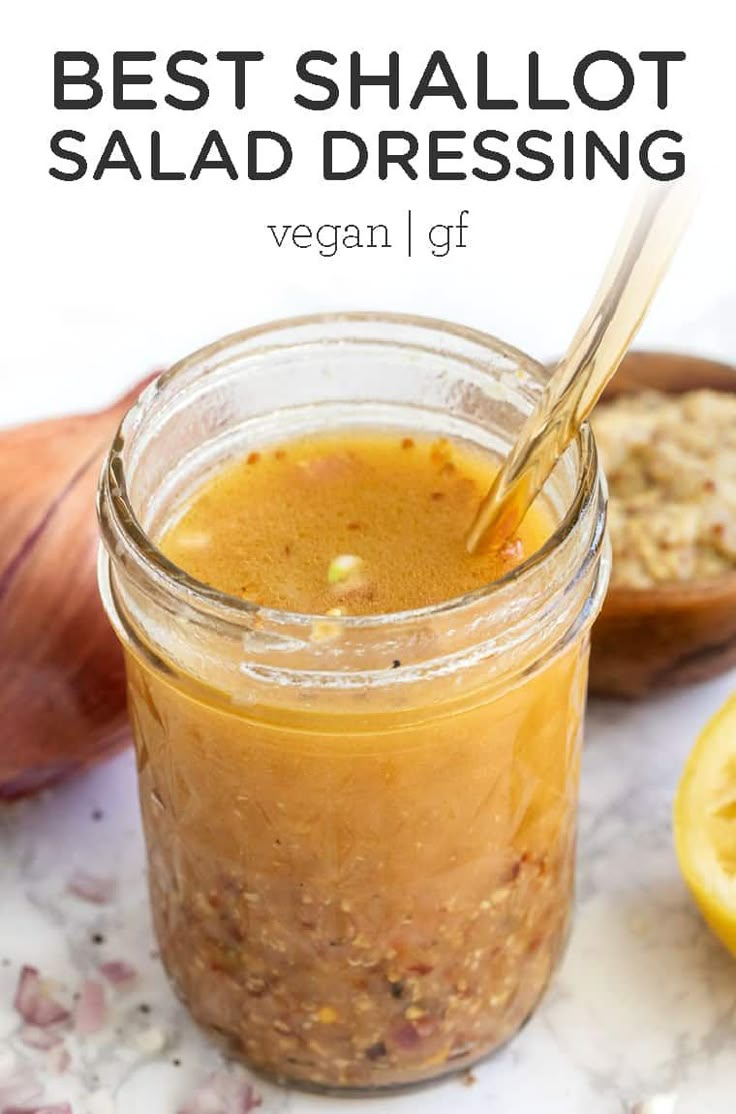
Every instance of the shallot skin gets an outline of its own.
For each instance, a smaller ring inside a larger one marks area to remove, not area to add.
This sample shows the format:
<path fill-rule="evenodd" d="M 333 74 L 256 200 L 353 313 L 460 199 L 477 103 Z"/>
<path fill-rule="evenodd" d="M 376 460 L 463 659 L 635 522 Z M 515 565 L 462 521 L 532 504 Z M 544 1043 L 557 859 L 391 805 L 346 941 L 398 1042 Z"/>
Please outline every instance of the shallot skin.
<path fill-rule="evenodd" d="M 106 410 L 34 423 L 0 431 L 0 802 L 36 792 L 63 777 L 118 750 L 129 742 L 122 654 L 99 599 L 96 576 L 98 537 L 95 510 L 95 491 L 103 457 L 121 419 L 141 388 L 143 383 Z"/>

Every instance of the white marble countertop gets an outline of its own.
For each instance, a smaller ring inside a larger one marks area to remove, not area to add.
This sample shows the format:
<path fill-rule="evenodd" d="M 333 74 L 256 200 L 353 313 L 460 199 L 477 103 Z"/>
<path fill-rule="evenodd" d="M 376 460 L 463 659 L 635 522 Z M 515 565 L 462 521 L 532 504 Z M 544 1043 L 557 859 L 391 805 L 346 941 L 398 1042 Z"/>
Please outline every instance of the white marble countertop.
<path fill-rule="evenodd" d="M 288 1092 L 254 1079 L 260 1114 L 354 1111 L 358 1106 L 392 1114 L 437 1114 L 449 1107 L 467 1114 L 618 1114 L 655 1095 L 669 1096 L 661 1114 L 732 1114 L 736 1107 L 736 1057 L 733 1052 L 736 1011 L 736 963 L 710 935 L 693 906 L 679 874 L 671 845 L 670 806 L 682 762 L 701 726 L 736 683 L 733 675 L 638 705 L 594 704 L 589 711 L 583 774 L 577 914 L 568 954 L 540 1010 L 514 1042 L 473 1072 L 473 1082 L 459 1078 L 405 1096 L 370 1100 L 330 1099 Z M 17 1105 L 35 1110 L 39 1103 L 70 1101 L 74 1114 L 176 1114 L 211 1072 L 227 1072 L 217 1050 L 197 1031 L 173 996 L 156 958 L 147 905 L 143 854 L 132 757 L 129 753 L 37 799 L 0 811 L 0 1100 L 4 1081 L 26 1086 Z M 31 1051 L 22 1043 L 12 1002 L 21 964 L 35 965 L 44 976 L 74 990 L 105 961 L 121 959 L 136 965 L 140 976 L 128 990 L 106 987 L 108 1022 L 93 1036 L 68 1038 L 69 1064 L 57 1052 Z M 84 902 L 65 891 L 75 869 L 116 878 L 117 893 L 107 905 Z M 196 1114 L 219 1114 L 220 1107 L 202 1102 Z"/>

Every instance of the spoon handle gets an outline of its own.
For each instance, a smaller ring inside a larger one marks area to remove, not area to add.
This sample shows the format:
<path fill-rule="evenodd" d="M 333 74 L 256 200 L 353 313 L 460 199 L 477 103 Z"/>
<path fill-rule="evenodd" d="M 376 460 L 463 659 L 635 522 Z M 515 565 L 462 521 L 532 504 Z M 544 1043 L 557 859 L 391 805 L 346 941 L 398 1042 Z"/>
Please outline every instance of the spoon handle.
<path fill-rule="evenodd" d="M 636 197 L 595 297 L 564 356 L 560 360 L 480 506 L 466 540 L 468 551 L 473 553 L 493 527 L 495 543 L 501 544 L 513 535 L 559 459 L 574 438 L 617 369 L 641 323 L 687 225 L 693 206 L 693 194 L 689 187 L 679 185 L 649 189 Z"/>

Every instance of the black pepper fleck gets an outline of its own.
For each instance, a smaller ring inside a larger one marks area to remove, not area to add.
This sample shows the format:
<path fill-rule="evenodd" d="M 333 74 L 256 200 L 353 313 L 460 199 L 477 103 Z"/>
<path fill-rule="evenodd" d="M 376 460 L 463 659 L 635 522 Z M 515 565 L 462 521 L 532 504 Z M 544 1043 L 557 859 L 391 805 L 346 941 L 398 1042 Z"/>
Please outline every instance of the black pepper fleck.
<path fill-rule="evenodd" d="M 174 1067 L 180 1067 L 181 1065 L 181 1060 L 177 1058 L 174 1058 L 172 1062 Z"/>
<path fill-rule="evenodd" d="M 387 1047 L 383 1041 L 379 1041 L 367 1048 L 365 1054 L 368 1059 L 372 1061 L 375 1061 L 387 1055 Z"/>
<path fill-rule="evenodd" d="M 91 938 L 93 943 L 97 945 L 101 945 L 105 943 L 105 938 L 103 934 L 99 933 L 94 933 Z"/>
<path fill-rule="evenodd" d="M 401 665 L 401 661 L 398 659 L 394 659 L 392 663 L 392 668 L 395 669 L 399 668 Z"/>
<path fill-rule="evenodd" d="M 92 811 L 91 817 L 93 821 L 97 822 L 101 821 L 104 817 L 104 813 L 101 809 L 97 808 Z"/>
<path fill-rule="evenodd" d="M 402 997 L 405 989 L 405 983 L 402 981 L 390 982 L 390 990 L 392 997 L 399 999 Z"/>
<path fill-rule="evenodd" d="M 146 1014 L 150 1014 L 151 1010 L 151 1006 L 147 1003 L 141 1003 L 138 1007 L 139 1012 Z"/>

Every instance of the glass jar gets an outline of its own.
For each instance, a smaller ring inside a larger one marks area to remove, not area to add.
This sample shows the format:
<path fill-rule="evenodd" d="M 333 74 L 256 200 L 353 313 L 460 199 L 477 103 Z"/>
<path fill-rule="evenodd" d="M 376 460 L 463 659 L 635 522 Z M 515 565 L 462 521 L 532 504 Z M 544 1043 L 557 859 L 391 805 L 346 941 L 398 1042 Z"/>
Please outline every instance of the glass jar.
<path fill-rule="evenodd" d="M 389 427 L 463 439 L 503 456 L 547 378 L 541 365 L 487 335 L 438 321 L 387 314 L 346 314 L 281 321 L 228 337 L 182 361 L 149 387 L 123 421 L 103 470 L 98 503 L 103 539 L 99 576 L 104 604 L 125 650 L 155 924 L 162 957 L 177 990 L 198 1022 L 226 1036 L 235 1052 L 258 1071 L 302 1086 L 363 1091 L 400 1087 L 466 1068 L 511 1037 L 535 1009 L 564 946 L 571 904 L 580 741 L 586 689 L 589 631 L 607 584 L 609 561 L 604 535 L 605 497 L 592 436 L 586 426 L 558 466 L 543 493 L 557 525 L 546 545 L 503 579 L 440 605 L 389 615 L 321 619 L 251 605 L 193 580 L 159 553 L 154 540 L 207 473 L 252 447 L 326 428 Z"/>

